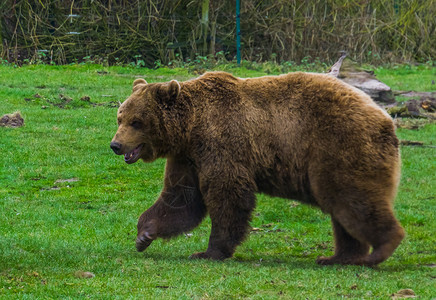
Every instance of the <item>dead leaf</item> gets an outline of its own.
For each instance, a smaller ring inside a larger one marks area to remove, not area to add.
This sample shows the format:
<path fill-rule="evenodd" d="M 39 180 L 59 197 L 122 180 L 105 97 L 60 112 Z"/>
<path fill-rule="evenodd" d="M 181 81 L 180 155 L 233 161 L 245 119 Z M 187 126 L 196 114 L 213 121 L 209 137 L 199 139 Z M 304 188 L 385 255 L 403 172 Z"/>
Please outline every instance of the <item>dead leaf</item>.
<path fill-rule="evenodd" d="M 415 293 L 412 289 L 402 289 L 398 291 L 397 292 L 392 294 L 392 299 L 409 298 L 415 298 L 417 297 Z"/>
<path fill-rule="evenodd" d="M 68 103 L 72 101 L 73 99 L 71 97 L 61 94 L 59 94 L 59 96 L 60 100 L 65 101 L 63 102 Z"/>
<path fill-rule="evenodd" d="M 55 181 L 55 183 L 59 183 L 70 182 L 75 182 L 79 181 L 79 178 L 71 178 L 69 179 L 59 179 Z"/>
<path fill-rule="evenodd" d="M 300 203 L 296 201 L 292 201 L 291 200 L 290 205 L 291 208 L 296 207 L 300 205 Z"/>
<path fill-rule="evenodd" d="M 80 278 L 91 278 L 95 277 L 95 274 L 91 273 L 92 272 L 76 271 L 74 274 L 75 277 Z"/>

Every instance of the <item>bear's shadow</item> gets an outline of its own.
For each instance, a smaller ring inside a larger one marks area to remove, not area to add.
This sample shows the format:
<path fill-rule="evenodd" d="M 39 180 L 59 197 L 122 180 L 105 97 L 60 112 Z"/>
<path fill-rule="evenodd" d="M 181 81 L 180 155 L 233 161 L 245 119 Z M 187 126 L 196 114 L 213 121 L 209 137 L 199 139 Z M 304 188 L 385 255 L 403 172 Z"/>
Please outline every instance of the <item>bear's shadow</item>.
<path fill-rule="evenodd" d="M 333 265 L 334 266 L 322 266 L 315 263 L 315 258 L 311 257 L 310 258 L 306 257 L 304 258 L 296 256 L 288 256 L 287 258 L 279 257 L 270 257 L 266 259 L 260 258 L 256 256 L 251 256 L 247 258 L 242 258 L 237 256 L 232 258 L 221 261 L 207 260 L 191 259 L 189 255 L 172 253 L 172 254 L 151 251 L 138 254 L 143 257 L 152 259 L 157 262 L 165 262 L 172 261 L 180 263 L 181 262 L 191 265 L 209 263 L 212 265 L 219 264 L 228 264 L 229 266 L 242 265 L 251 266 L 255 268 L 270 267 L 281 267 L 285 266 L 289 268 L 312 270 L 317 270 L 331 268 L 335 270 L 351 269 L 358 270 L 371 270 L 375 272 L 387 272 L 391 273 L 407 271 L 417 271 L 424 266 L 410 264 L 380 265 L 375 267 L 361 266 Z"/>

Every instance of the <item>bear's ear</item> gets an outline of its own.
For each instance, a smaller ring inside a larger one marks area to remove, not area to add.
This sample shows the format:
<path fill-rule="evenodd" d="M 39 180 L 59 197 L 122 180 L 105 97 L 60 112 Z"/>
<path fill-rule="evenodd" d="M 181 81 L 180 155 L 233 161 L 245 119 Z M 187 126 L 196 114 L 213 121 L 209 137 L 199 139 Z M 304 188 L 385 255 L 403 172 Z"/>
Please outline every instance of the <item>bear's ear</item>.
<path fill-rule="evenodd" d="M 176 99 L 180 93 L 181 87 L 178 81 L 177 80 L 173 80 L 171 81 L 160 85 L 157 91 L 157 94 L 159 98 L 162 102 L 166 102 L 168 104 L 172 104 Z"/>
<path fill-rule="evenodd" d="M 133 83 L 133 92 L 134 92 L 146 86 L 147 84 L 146 80 L 145 80 L 141 78 L 137 78 L 139 79 L 135 79 Z"/>

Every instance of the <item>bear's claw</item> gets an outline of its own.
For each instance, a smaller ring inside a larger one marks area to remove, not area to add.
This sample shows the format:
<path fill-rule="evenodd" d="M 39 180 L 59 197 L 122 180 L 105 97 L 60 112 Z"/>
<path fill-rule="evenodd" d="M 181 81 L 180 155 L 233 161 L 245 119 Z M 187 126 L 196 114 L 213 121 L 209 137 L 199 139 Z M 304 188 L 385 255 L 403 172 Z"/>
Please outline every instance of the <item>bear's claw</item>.
<path fill-rule="evenodd" d="M 143 251 L 152 243 L 153 239 L 150 239 L 147 232 L 137 236 L 137 240 L 136 238 L 136 248 L 138 252 L 142 252 Z"/>

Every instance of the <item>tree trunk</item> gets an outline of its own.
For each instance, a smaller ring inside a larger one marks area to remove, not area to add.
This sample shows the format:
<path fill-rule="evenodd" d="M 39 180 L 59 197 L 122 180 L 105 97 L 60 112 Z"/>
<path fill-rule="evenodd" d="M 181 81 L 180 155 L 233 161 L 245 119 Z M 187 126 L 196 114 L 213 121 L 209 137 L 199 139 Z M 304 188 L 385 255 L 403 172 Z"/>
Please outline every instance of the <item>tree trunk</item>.
<path fill-rule="evenodd" d="M 207 55 L 208 53 L 208 46 L 207 41 L 209 22 L 209 0 L 203 0 L 202 5 L 202 10 L 201 29 L 201 37 L 203 41 L 202 55 Z"/>

